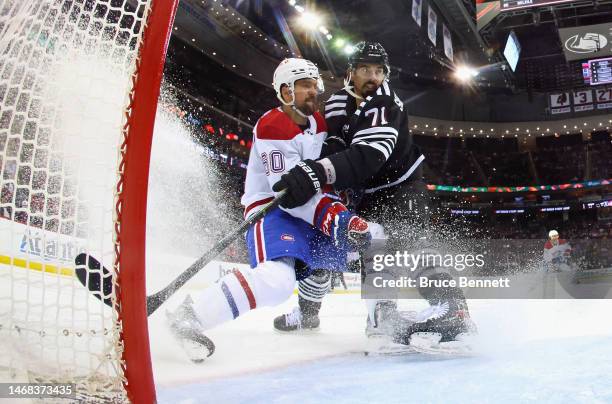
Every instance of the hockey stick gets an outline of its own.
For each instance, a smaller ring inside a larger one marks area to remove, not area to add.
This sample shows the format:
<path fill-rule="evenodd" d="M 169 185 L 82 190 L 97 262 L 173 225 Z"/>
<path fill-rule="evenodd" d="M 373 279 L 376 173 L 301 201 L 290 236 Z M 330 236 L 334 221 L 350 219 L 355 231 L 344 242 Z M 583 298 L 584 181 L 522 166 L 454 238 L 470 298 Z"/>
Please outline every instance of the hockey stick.
<path fill-rule="evenodd" d="M 287 191 L 283 190 L 270 202 L 244 222 L 236 229 L 225 237 L 184 271 L 163 289 L 156 293 L 147 297 L 147 315 L 152 315 L 163 303 L 206 265 L 226 248 L 252 225 L 280 204 Z M 86 253 L 81 253 L 75 258 L 76 274 L 79 281 L 93 293 L 95 297 L 103 301 L 107 305 L 112 307 L 112 301 L 111 296 L 113 288 L 113 277 L 111 272 L 100 264 L 98 260 Z"/>

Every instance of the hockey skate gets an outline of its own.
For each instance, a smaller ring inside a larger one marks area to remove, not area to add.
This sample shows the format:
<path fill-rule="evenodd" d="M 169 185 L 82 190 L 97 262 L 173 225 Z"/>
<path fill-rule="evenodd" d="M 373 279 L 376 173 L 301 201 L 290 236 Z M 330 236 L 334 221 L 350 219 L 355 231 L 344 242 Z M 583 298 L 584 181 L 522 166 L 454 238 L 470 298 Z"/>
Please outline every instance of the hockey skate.
<path fill-rule="evenodd" d="M 200 363 L 213 354 L 215 349 L 215 344 L 209 338 L 204 335 L 201 324 L 197 317 L 193 308 L 193 299 L 188 295 L 184 301 L 173 313 L 167 312 L 167 317 L 168 325 L 173 335 L 181 344 L 191 361 L 195 363 Z"/>
<path fill-rule="evenodd" d="M 369 310 L 365 332 L 368 339 L 365 351 L 365 355 L 402 355 L 409 354 L 414 352 L 410 346 L 395 342 L 393 338 L 395 331 L 399 324 L 404 323 L 413 323 L 416 312 L 408 311 L 398 311 L 396 301 L 385 300 L 376 302 L 373 310 Z"/>
<path fill-rule="evenodd" d="M 285 333 L 298 332 L 315 332 L 319 330 L 320 320 L 318 315 L 308 315 L 303 313 L 299 307 L 295 307 L 292 312 L 278 316 L 274 319 L 273 326 L 276 331 Z"/>
<path fill-rule="evenodd" d="M 398 320 L 397 302 L 390 300 L 382 300 L 376 302 L 373 310 L 369 310 L 366 326 L 366 336 L 369 338 L 375 338 L 383 336 L 392 336 Z"/>
<path fill-rule="evenodd" d="M 409 325 L 405 324 L 397 328 L 394 338 L 395 342 L 408 345 L 417 352 L 436 355 L 466 356 L 472 354 L 470 339 L 476 334 L 476 327 L 470 318 L 466 307 L 462 304 L 453 303 L 454 308 L 449 308 L 449 302 L 444 302 L 429 307 L 417 315 L 415 322 Z"/>

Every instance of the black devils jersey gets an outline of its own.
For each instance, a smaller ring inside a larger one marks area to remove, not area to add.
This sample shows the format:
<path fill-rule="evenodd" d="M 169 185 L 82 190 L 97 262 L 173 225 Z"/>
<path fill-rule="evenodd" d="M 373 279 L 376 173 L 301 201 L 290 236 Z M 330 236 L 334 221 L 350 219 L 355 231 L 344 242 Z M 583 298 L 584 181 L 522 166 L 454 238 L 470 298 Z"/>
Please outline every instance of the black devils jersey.
<path fill-rule="evenodd" d="M 341 90 L 330 97 L 325 106 L 325 116 L 328 127 L 328 137 L 325 143 L 322 156 L 330 159 L 336 171 L 336 181 L 333 186 L 339 190 L 350 188 L 363 188 L 368 193 L 399 184 L 407 180 L 425 158 L 413 141 L 412 135 L 409 133 L 408 116 L 401 101 L 385 80 L 374 95 L 369 96 L 358 105 L 354 97 L 345 90 Z"/>

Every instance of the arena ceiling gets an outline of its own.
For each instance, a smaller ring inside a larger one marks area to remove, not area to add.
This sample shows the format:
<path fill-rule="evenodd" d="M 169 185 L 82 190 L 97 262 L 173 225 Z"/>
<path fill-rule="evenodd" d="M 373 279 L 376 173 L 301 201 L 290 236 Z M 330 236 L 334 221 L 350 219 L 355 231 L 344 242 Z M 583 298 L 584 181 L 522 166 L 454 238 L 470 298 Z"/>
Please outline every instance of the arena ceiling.
<path fill-rule="evenodd" d="M 340 38 L 350 44 L 365 39 L 381 42 L 388 50 L 395 73 L 394 81 L 410 89 L 421 85 L 445 87 L 452 84 L 452 68 L 461 62 L 483 69 L 474 86 L 490 92 L 543 92 L 574 88 L 581 85 L 581 67 L 579 62 L 565 62 L 558 31 L 562 28 L 612 22 L 612 0 L 594 1 L 575 1 L 562 4 L 501 12 L 484 27 L 476 28 L 476 6 L 472 0 L 433 0 L 424 3 L 422 28 L 411 17 L 411 1 L 399 0 L 372 1 L 368 0 L 311 0 L 301 1 L 279 0 L 183 0 L 191 10 L 200 9 L 214 13 L 217 6 L 242 16 L 256 27 L 273 42 L 303 56 L 314 60 L 333 77 L 341 76 L 346 66 L 346 55 L 336 41 Z M 433 46 L 427 37 L 426 26 L 426 9 L 431 4 L 440 19 L 452 32 L 455 59 L 453 64 L 444 54 L 439 33 L 438 47 Z M 514 74 L 507 68 L 502 52 L 510 31 L 515 31 L 523 49 L 517 70 Z M 328 41 L 321 32 L 304 30 L 296 21 L 300 13 L 296 9 L 296 4 L 311 12 L 317 13 L 333 38 Z M 249 32 L 241 32 L 243 36 L 249 36 Z M 216 25 L 222 22 L 212 18 Z"/>

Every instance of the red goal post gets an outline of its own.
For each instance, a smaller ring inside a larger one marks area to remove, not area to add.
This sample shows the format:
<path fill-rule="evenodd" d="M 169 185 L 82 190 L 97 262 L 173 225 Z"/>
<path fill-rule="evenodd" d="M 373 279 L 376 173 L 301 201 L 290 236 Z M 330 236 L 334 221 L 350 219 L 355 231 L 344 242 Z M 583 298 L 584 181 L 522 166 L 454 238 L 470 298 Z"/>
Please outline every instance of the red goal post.
<path fill-rule="evenodd" d="M 131 401 L 135 403 L 150 403 L 155 401 L 155 392 L 150 355 L 146 303 L 145 262 L 147 195 L 152 138 L 158 99 L 168 43 L 170 38 L 178 0 L 154 0 L 145 31 L 133 90 L 130 96 L 131 103 L 126 112 L 125 142 L 121 147 L 122 159 L 119 170 L 121 176 L 117 188 L 116 214 L 117 218 L 116 230 L 117 236 L 115 247 L 119 290 L 119 317 L 123 322 L 124 360 L 126 382 L 125 388 Z"/>

